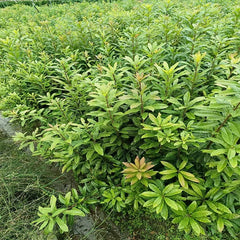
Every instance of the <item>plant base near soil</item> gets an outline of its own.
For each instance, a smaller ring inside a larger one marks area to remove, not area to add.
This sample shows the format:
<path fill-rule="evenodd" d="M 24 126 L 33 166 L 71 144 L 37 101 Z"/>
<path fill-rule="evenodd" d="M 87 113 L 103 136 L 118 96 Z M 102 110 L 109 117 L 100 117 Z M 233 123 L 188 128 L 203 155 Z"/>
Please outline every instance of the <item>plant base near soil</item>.
<path fill-rule="evenodd" d="M 129 237 L 127 238 L 130 240 L 228 240 L 233 239 L 227 234 L 216 234 L 214 235 L 208 234 L 205 236 L 201 236 L 197 237 L 192 234 L 185 234 L 177 229 L 177 225 L 172 224 L 170 221 L 164 221 L 159 217 L 149 212 L 141 211 L 136 211 L 129 209 L 128 211 L 124 211 L 120 214 L 112 214 L 111 219 L 116 225 L 122 233 L 127 233 Z"/>
<path fill-rule="evenodd" d="M 19 145 L 13 142 L 10 136 L 14 135 L 16 127 L 11 125 L 7 119 L 3 118 L 0 113 L 0 240 L 11 240 L 15 239 L 20 240 L 76 240 L 106 240 L 107 235 L 107 240 L 126 239 L 126 233 L 122 235 L 115 225 L 110 221 L 108 216 L 99 209 L 92 211 L 91 215 L 76 220 L 74 226 L 74 233 L 70 235 L 60 235 L 50 234 L 46 235 L 39 231 L 31 222 L 36 219 L 36 213 L 38 208 L 43 202 L 47 202 L 50 195 L 57 191 L 60 193 L 66 192 L 69 187 L 72 183 L 72 177 L 68 174 L 59 178 L 59 173 L 57 168 L 49 168 L 43 161 L 36 157 L 31 156 L 31 153 L 27 149 L 19 150 Z"/>
<path fill-rule="evenodd" d="M 12 140 L 5 132 L 0 132 L 0 240 L 44 240 L 47 238 L 30 223 L 36 219 L 36 213 L 40 204 L 47 201 L 50 194 L 54 193 L 53 186 L 56 190 L 56 185 L 65 184 L 64 180 L 58 179 L 56 181 L 57 175 L 44 164 L 39 158 L 33 157 L 24 151 L 18 149 L 19 146 L 15 143 Z"/>
<path fill-rule="evenodd" d="M 65 236 L 45 235 L 38 231 L 31 223 L 36 217 L 36 212 L 40 204 L 47 201 L 49 196 L 54 190 L 61 188 L 60 185 L 65 185 L 67 180 L 53 179 L 53 169 L 49 170 L 45 164 L 41 162 L 38 158 L 30 156 L 29 153 L 18 150 L 18 146 L 4 131 L 0 132 L 0 199 L 1 203 L 0 208 L 0 240 L 10 240 L 14 239 L 21 240 L 55 240 L 59 239 L 90 240 L 96 239 L 97 240 L 124 240 L 131 239 L 144 240 L 167 239 L 166 236 L 172 236 L 168 239 L 182 239 L 183 235 L 175 229 L 177 228 L 169 222 L 162 222 L 157 219 L 143 213 L 132 212 L 131 214 L 124 213 L 120 215 L 104 213 L 99 209 L 94 210 L 89 218 L 82 221 L 76 221 L 75 226 L 75 233 L 71 236 Z"/>

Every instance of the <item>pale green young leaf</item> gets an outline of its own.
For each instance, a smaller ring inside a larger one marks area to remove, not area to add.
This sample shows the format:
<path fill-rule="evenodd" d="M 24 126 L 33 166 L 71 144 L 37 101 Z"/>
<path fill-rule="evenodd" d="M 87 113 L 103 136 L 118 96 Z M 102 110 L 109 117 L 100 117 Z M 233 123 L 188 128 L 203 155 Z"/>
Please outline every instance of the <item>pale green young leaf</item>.
<path fill-rule="evenodd" d="M 238 157 L 234 157 L 231 159 L 229 159 L 230 165 L 234 168 L 236 168 L 238 165 Z"/>
<path fill-rule="evenodd" d="M 168 185 L 163 189 L 162 193 L 165 195 L 170 192 L 172 192 L 170 191 L 174 189 L 174 184 L 170 184 Z M 177 187 L 176 186 L 176 188 L 177 188 Z"/>
<path fill-rule="evenodd" d="M 188 106 L 190 99 L 190 92 L 186 92 L 183 97 L 185 107 L 186 106 Z"/>
<path fill-rule="evenodd" d="M 221 135 L 223 139 L 227 144 L 232 145 L 233 143 L 233 137 L 232 133 L 229 129 L 225 128 L 222 128 L 221 131 Z"/>
<path fill-rule="evenodd" d="M 153 208 L 155 208 L 158 206 L 162 204 L 161 203 L 163 200 L 164 199 L 160 196 L 161 197 L 157 197 L 153 203 L 152 207 L 153 205 Z"/>
<path fill-rule="evenodd" d="M 143 207 L 151 207 L 152 206 L 154 201 L 155 201 L 155 198 L 153 198 L 147 201 L 143 204 Z"/>
<path fill-rule="evenodd" d="M 175 173 L 177 173 L 177 169 L 175 170 L 172 169 L 168 170 L 164 170 L 160 172 L 159 173 L 163 175 L 167 175 Z"/>
<path fill-rule="evenodd" d="M 185 180 L 182 174 L 180 173 L 178 173 L 178 180 L 180 184 L 183 188 L 188 188 L 188 184 Z"/>
<path fill-rule="evenodd" d="M 228 151 L 227 156 L 229 160 L 230 160 L 235 157 L 236 153 L 236 150 L 234 148 L 230 148 Z"/>
<path fill-rule="evenodd" d="M 40 231 L 46 227 L 49 222 L 49 220 L 45 220 L 39 228 Z"/>
<path fill-rule="evenodd" d="M 164 199 L 167 205 L 171 208 L 175 210 L 178 210 L 178 204 L 174 201 L 171 199 L 167 197 L 164 198 Z"/>
<path fill-rule="evenodd" d="M 161 213 L 160 213 L 164 220 L 167 220 L 168 216 L 168 208 L 166 204 L 164 204 L 162 209 Z"/>
<path fill-rule="evenodd" d="M 224 228 L 224 222 L 222 217 L 218 217 L 217 222 L 217 228 L 219 232 L 222 232 Z"/>
<path fill-rule="evenodd" d="M 145 197 L 154 198 L 159 196 L 159 194 L 155 192 L 146 191 L 146 192 L 141 193 L 140 195 Z"/>
<path fill-rule="evenodd" d="M 104 153 L 103 149 L 99 143 L 93 143 L 93 146 L 95 150 L 99 155 L 103 156 L 104 154 Z"/>
<path fill-rule="evenodd" d="M 223 158 L 225 159 L 222 159 L 222 160 L 218 162 L 217 166 L 217 170 L 218 172 L 222 172 L 226 167 L 228 162 L 227 159 Z"/>
<path fill-rule="evenodd" d="M 53 211 L 56 207 L 56 200 L 57 200 L 55 196 L 53 195 L 52 194 L 50 201 L 51 211 Z"/>
<path fill-rule="evenodd" d="M 227 150 L 225 149 L 218 149 L 216 150 L 212 150 L 211 152 L 211 156 L 216 156 L 227 153 Z"/>
<path fill-rule="evenodd" d="M 170 163 L 165 161 L 161 161 L 162 164 L 168 168 L 172 169 L 173 170 L 178 170 L 174 167 L 175 166 Z"/>
<path fill-rule="evenodd" d="M 183 217 L 178 226 L 178 229 L 182 230 L 183 229 L 187 227 L 189 223 L 189 218 L 188 217 L 184 217 L 184 219 Z"/>
<path fill-rule="evenodd" d="M 64 232 L 68 232 L 69 230 L 67 225 L 66 224 L 61 218 L 57 217 L 56 216 L 56 221 L 60 229 Z"/>
<path fill-rule="evenodd" d="M 190 215 L 195 218 L 207 217 L 207 216 L 212 214 L 212 212 L 206 210 L 202 210 L 198 211 L 198 208 L 197 211 L 194 212 Z"/>
<path fill-rule="evenodd" d="M 179 170 L 182 170 L 186 165 L 188 161 L 187 160 L 183 160 L 179 166 Z"/>
<path fill-rule="evenodd" d="M 193 230 L 196 234 L 198 237 L 200 235 L 201 231 L 201 229 L 199 225 L 195 220 L 191 218 L 190 220 L 190 224 Z"/>
<path fill-rule="evenodd" d="M 45 228 L 48 233 L 51 233 L 53 230 L 55 223 L 55 222 L 51 217 L 50 219 L 47 227 Z"/>
<path fill-rule="evenodd" d="M 192 213 L 196 210 L 197 206 L 197 202 L 195 201 L 193 201 L 188 207 L 187 209 L 189 213 Z"/>
<path fill-rule="evenodd" d="M 68 206 L 70 202 L 71 196 L 71 192 L 69 192 L 67 193 L 66 194 L 64 198 L 65 198 L 65 205 Z"/>
<path fill-rule="evenodd" d="M 61 209 L 57 209 L 52 215 L 52 217 L 54 217 L 61 214 L 62 213 L 67 209 L 65 208 L 59 208 Z"/>
<path fill-rule="evenodd" d="M 167 180 L 172 178 L 178 175 L 175 173 L 174 173 L 172 174 L 165 175 L 160 178 L 163 180 Z"/>
<path fill-rule="evenodd" d="M 38 210 L 40 210 L 38 211 L 44 215 L 49 215 L 47 214 L 51 212 L 51 208 L 44 208 L 40 206 L 39 206 Z"/>
<path fill-rule="evenodd" d="M 81 217 L 85 216 L 85 214 L 82 210 L 75 208 L 70 209 L 72 210 L 67 210 L 63 213 L 65 214 L 75 216 L 81 216 Z"/>

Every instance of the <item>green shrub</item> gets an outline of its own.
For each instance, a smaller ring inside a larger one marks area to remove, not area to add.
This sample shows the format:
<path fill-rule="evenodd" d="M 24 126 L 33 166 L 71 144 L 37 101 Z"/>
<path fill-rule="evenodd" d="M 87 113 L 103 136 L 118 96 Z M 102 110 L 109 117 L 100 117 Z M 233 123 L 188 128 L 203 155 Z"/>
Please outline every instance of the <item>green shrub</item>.
<path fill-rule="evenodd" d="M 147 208 L 166 219 L 170 219 L 187 233 L 192 232 L 197 236 L 207 231 L 213 234 L 227 230 L 235 239 L 240 228 L 239 213 L 240 185 L 239 154 L 240 123 L 239 92 L 240 88 L 239 75 L 240 69 L 239 20 L 238 7 L 229 1 L 213 3 L 190 1 L 152 1 L 148 3 L 133 1 L 124 1 L 116 3 L 84 3 L 47 8 L 43 6 L 38 14 L 29 7 L 17 7 L 7 9 L 7 15 L 0 20 L 7 25 L 1 30 L 0 49 L 2 55 L 1 66 L 3 73 L 1 77 L 2 93 L 1 108 L 14 120 L 19 121 L 33 133 L 18 133 L 14 139 L 21 142 L 21 147 L 29 146 L 34 155 L 39 155 L 62 168 L 63 172 L 72 170 L 79 189 L 79 200 L 84 203 L 84 209 L 93 204 L 101 204 L 120 213 L 125 207 L 132 207 L 136 210 Z M 70 221 L 66 214 L 74 215 L 73 209 L 80 213 L 82 207 L 77 205 L 72 208 L 67 205 L 59 210 L 55 209 L 56 197 L 52 196 L 50 209 L 45 211 L 40 207 L 38 223 L 43 222 L 41 228 L 51 232 L 56 222 L 62 232 L 69 230 L 66 224 Z M 28 13 L 21 15 L 21 10 Z"/>

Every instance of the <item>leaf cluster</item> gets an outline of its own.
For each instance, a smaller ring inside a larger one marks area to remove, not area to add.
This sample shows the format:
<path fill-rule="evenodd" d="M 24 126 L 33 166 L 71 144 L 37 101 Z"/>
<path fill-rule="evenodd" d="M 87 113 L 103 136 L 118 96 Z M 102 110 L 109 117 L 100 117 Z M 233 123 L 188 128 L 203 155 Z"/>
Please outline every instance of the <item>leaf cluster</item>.
<path fill-rule="evenodd" d="M 101 204 L 119 212 L 128 207 L 138 210 L 145 207 L 166 219 L 169 218 L 179 225 L 179 229 L 199 235 L 210 229 L 212 233 L 226 230 L 235 239 L 240 228 L 239 215 L 240 184 L 239 153 L 240 123 L 239 80 L 240 67 L 239 16 L 238 11 L 233 2 L 237 5 L 237 1 L 218 1 L 206 3 L 195 1 L 153 1 L 147 4 L 136 1 L 125 1 L 114 3 L 78 3 L 53 7 L 42 6 L 38 14 L 26 6 L 5 9 L 4 16 L 1 11 L 0 68 L 2 73 L 0 79 L 0 109 L 14 121 L 19 121 L 28 132 L 16 134 L 15 139 L 21 142 L 21 148 L 29 146 L 33 154 L 42 156 L 47 161 L 57 165 L 64 171 L 72 171 L 85 203 Z M 51 198 L 50 208 L 40 208 L 39 223 L 50 232 L 56 223 L 63 232 L 67 231 L 68 215 L 78 215 L 75 208 L 68 209 L 68 195 L 59 199 L 60 203 L 67 206 L 59 209 L 55 207 L 56 197 Z"/>

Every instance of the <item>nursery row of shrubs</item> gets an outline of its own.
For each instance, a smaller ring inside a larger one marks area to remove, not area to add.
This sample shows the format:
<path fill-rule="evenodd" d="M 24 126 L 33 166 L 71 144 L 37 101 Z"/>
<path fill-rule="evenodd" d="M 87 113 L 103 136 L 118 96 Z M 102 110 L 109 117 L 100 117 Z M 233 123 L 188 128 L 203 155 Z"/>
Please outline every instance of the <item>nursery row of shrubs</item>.
<path fill-rule="evenodd" d="M 17 134 L 15 139 L 21 143 L 21 148 L 30 147 L 32 153 L 61 168 L 63 172 L 71 172 L 75 179 L 77 186 L 66 194 L 51 197 L 49 205 L 43 204 L 39 209 L 38 218 L 35 222 L 47 233 L 57 231 L 63 234 L 70 231 L 75 216 L 83 216 L 98 205 L 116 212 L 127 212 L 131 209 L 142 212 L 150 211 L 165 220 L 170 219 L 181 230 L 194 235 L 214 235 L 220 240 L 223 232 L 237 239 L 240 228 L 240 164 L 240 103 L 239 99 L 240 85 L 240 6 L 237 1 L 195 1 L 187 0 L 137 1 L 127 1 L 65 4 L 39 7 L 37 12 L 32 6 L 17 5 L 2 9 L 0 13 L 0 70 L 0 109 L 14 121 L 20 121 L 26 132 Z"/>

